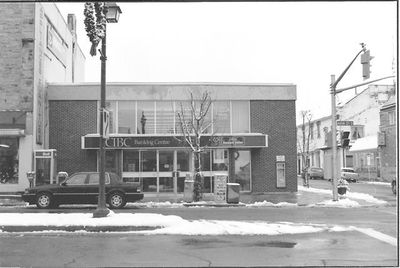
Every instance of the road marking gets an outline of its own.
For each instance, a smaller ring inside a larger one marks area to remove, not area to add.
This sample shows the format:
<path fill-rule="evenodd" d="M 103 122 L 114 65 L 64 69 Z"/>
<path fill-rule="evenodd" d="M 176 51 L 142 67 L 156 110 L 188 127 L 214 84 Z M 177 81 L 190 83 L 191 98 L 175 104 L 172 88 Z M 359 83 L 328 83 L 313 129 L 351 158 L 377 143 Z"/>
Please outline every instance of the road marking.
<path fill-rule="evenodd" d="M 380 232 L 370 228 L 363 228 L 353 227 L 351 228 L 355 230 L 377 239 L 390 244 L 394 246 L 397 246 L 397 239 L 395 238 Z"/>

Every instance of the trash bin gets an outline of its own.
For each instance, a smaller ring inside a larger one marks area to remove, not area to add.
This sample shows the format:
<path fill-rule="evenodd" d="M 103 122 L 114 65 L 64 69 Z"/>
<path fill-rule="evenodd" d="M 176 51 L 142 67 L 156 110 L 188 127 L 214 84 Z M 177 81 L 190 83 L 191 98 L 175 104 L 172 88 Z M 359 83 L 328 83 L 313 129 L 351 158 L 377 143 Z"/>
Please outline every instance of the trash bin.
<path fill-rule="evenodd" d="M 193 197 L 194 181 L 188 173 L 187 175 L 184 182 L 184 202 L 193 202 Z"/>
<path fill-rule="evenodd" d="M 227 183 L 227 203 L 232 203 L 237 204 L 239 203 L 239 199 L 240 185 L 239 183 Z"/>

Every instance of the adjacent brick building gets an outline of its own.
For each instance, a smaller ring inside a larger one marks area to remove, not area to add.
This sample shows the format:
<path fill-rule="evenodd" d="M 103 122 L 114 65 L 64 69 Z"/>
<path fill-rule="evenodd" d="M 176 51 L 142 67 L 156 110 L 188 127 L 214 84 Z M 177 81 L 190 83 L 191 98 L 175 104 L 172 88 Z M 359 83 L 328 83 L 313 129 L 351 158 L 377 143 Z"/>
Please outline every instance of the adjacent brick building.
<path fill-rule="evenodd" d="M 0 176 L 0 192 L 13 192 L 22 190 L 29 185 L 26 173 L 35 169 L 35 163 L 33 155 L 35 150 L 48 148 L 48 125 L 46 91 L 45 82 L 76 82 L 83 81 L 84 75 L 84 64 L 85 58 L 77 43 L 75 29 L 75 15 L 69 15 L 67 23 L 63 18 L 54 3 L 24 2 L 15 2 L 9 3 L 1 2 L 0 7 L 0 135 Z"/>
<path fill-rule="evenodd" d="M 173 194 L 183 195 L 184 179 L 193 172 L 193 157 L 189 147 L 176 141 L 181 135 L 177 114 L 181 106 L 190 100 L 188 92 L 193 92 L 195 97 L 206 91 L 210 93 L 212 104 L 208 117 L 212 123 L 206 136 L 208 142 L 202 157 L 202 169 L 205 180 L 206 193 L 213 193 L 216 176 L 228 176 L 230 181 L 239 183 L 243 192 L 255 193 L 276 192 L 297 192 L 296 157 L 296 138 L 295 111 L 296 89 L 292 84 L 231 84 L 209 83 L 120 83 L 107 85 L 107 108 L 110 112 L 110 137 L 106 143 L 106 169 L 119 174 L 126 181 L 140 183 L 141 189 L 146 195 L 165 196 Z M 58 151 L 58 171 L 65 171 L 69 173 L 80 171 L 98 171 L 99 125 L 98 114 L 100 95 L 100 84 L 48 84 L 49 114 L 49 147 Z"/>
<path fill-rule="evenodd" d="M 396 115 L 397 115 L 395 98 L 397 96 L 393 96 L 385 105 L 383 105 L 380 111 L 380 123 L 379 130 L 380 130 L 378 142 L 379 150 L 379 154 L 381 161 L 381 176 L 382 180 L 390 182 L 396 178 L 397 167 L 398 161 L 396 153 L 396 148 L 398 148 L 398 140 L 396 137 L 397 124 L 397 120 Z"/>

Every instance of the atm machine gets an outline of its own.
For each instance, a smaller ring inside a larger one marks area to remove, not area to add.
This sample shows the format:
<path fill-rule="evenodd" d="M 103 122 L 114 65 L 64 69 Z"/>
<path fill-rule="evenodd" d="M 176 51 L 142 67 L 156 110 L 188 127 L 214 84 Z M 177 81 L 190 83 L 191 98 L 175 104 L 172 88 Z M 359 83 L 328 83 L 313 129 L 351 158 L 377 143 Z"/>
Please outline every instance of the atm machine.
<path fill-rule="evenodd" d="M 43 150 L 34 150 L 34 173 L 35 171 L 34 185 L 37 186 L 47 184 L 53 184 L 58 183 L 56 174 L 57 168 L 56 163 L 57 165 L 56 156 L 57 158 L 57 153 L 55 149 L 47 149 Z"/>

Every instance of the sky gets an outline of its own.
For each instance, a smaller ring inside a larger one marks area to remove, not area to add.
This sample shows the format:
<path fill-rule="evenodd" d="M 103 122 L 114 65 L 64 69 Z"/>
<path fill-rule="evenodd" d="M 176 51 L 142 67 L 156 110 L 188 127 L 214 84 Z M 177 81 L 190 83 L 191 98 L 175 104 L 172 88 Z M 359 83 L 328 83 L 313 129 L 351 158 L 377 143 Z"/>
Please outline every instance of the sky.
<path fill-rule="evenodd" d="M 353 2 L 341 1 L 335 2 L 208 2 L 171 3 L 129 2 L 118 3 L 122 11 L 119 23 L 107 24 L 107 82 L 215 82 L 272 84 L 281 83 L 295 84 L 297 88 L 296 115 L 303 110 L 310 110 L 314 119 L 329 115 L 331 111 L 331 97 L 329 90 L 332 75 L 339 76 L 362 48 L 360 43 L 365 43 L 373 56 L 370 81 L 395 74 L 397 65 L 397 22 L 395 1 L 365 1 Z M 83 20 L 84 3 L 56 3 L 65 20 L 69 12 L 77 16 L 78 43 L 86 57 L 85 76 L 86 82 L 100 82 L 100 60 L 98 55 L 94 57 L 90 56 L 90 43 L 85 31 Z M 338 89 L 362 83 L 362 66 L 358 57 L 338 85 Z M 355 95 L 355 89 L 337 95 L 337 103 L 344 103 Z M 381 84 L 393 84 L 394 79 L 387 79 L 376 83 Z M 358 93 L 367 86 L 357 88 Z"/>

